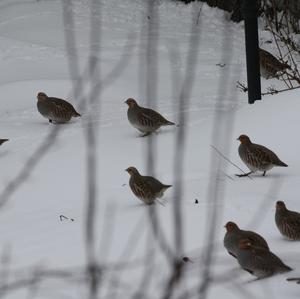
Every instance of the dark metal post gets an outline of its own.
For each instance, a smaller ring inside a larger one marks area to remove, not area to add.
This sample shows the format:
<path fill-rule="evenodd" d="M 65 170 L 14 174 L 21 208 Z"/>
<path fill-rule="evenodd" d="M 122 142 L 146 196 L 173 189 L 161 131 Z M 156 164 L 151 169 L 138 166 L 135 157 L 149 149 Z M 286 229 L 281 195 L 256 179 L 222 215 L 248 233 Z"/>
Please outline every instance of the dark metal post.
<path fill-rule="evenodd" d="M 247 65 L 248 97 L 248 103 L 253 104 L 257 100 L 261 100 L 261 88 L 260 73 L 259 54 L 258 47 L 259 49 L 258 38 L 258 24 L 257 19 L 258 9 L 257 0 L 242 0 L 242 11 L 244 19 L 245 29 L 246 58 Z"/>

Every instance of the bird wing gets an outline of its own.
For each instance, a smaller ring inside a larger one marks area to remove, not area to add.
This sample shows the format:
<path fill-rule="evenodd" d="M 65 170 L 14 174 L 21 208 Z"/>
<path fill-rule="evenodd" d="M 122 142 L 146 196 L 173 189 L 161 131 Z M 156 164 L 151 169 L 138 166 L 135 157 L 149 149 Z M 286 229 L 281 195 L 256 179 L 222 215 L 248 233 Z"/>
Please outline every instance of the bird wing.
<path fill-rule="evenodd" d="M 158 125 L 163 124 L 168 122 L 162 115 L 155 111 L 151 109 L 147 108 L 143 108 L 139 110 L 141 111 L 140 112 L 141 116 L 149 122 L 153 124 Z"/>
<path fill-rule="evenodd" d="M 260 59 L 262 59 L 262 63 L 264 63 L 266 68 L 274 70 L 275 72 L 283 70 L 287 68 L 287 64 L 280 62 L 275 56 L 268 52 L 264 50 L 260 49 Z"/>
<path fill-rule="evenodd" d="M 139 183 L 133 183 L 135 191 L 136 194 L 140 197 L 144 198 L 146 197 L 145 194 L 146 194 L 145 189 L 143 185 Z"/>
<path fill-rule="evenodd" d="M 296 212 L 290 211 L 288 217 L 286 219 L 285 224 L 287 228 L 288 231 L 298 231 L 298 235 L 300 235 L 300 214 Z"/>
<path fill-rule="evenodd" d="M 68 112 L 73 112 L 77 113 L 73 105 L 66 101 L 62 99 L 58 98 L 50 97 L 52 98 L 49 98 L 55 107 L 61 111 Z"/>
<path fill-rule="evenodd" d="M 253 250 L 254 250 L 254 255 L 255 263 L 258 263 L 262 269 L 267 270 L 269 270 L 273 272 L 276 269 L 280 268 L 284 268 L 289 267 L 285 265 L 280 258 L 271 252 L 266 250 L 262 248 L 255 247 Z"/>
<path fill-rule="evenodd" d="M 252 144 L 252 145 L 249 149 L 249 155 L 251 155 L 257 158 L 263 165 L 274 164 L 281 162 L 277 155 L 273 152 L 267 148 L 261 145 L 257 144 Z"/>
<path fill-rule="evenodd" d="M 144 178 L 147 183 L 154 192 L 158 192 L 161 191 L 164 186 L 164 184 L 163 184 L 158 180 L 153 177 L 149 176 L 144 176 Z"/>
<path fill-rule="evenodd" d="M 272 270 L 274 262 L 273 261 L 269 252 L 264 249 L 258 248 L 259 247 L 254 247 L 250 250 L 252 251 L 251 257 L 251 261 L 253 272 L 252 274 L 256 276 L 260 278 L 271 275 L 273 271 Z M 258 273 L 264 272 L 264 274 L 259 274 L 259 277 Z"/>
<path fill-rule="evenodd" d="M 282 162 L 274 152 L 267 148 L 261 145 L 257 145 L 257 148 L 263 153 L 261 154 L 265 156 L 266 161 L 270 161 L 272 164 L 280 166 L 288 166 L 283 162 Z"/>
<path fill-rule="evenodd" d="M 263 237 L 256 233 L 251 231 L 245 231 L 245 237 L 250 240 L 251 243 L 255 246 L 261 247 L 267 249 L 269 249 L 269 247 L 266 241 Z"/>
<path fill-rule="evenodd" d="M 259 149 L 255 148 L 251 146 L 252 147 L 248 147 L 244 148 L 243 159 L 246 163 L 252 165 L 256 167 L 260 166 L 269 165 L 271 162 L 269 155 L 265 154 L 267 153 Z"/>

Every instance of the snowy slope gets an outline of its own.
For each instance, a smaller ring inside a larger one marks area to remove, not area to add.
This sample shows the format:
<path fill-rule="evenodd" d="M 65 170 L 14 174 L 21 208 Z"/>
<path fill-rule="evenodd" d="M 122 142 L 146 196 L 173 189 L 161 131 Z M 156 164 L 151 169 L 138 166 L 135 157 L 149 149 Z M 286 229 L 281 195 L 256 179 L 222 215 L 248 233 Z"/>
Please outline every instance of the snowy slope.
<path fill-rule="evenodd" d="M 36 111 L 36 93 L 43 91 L 50 95 L 68 99 L 82 113 L 82 117 L 62 126 L 58 139 L 38 165 L 0 211 L 0 249 L 3 255 L 10 253 L 11 280 L 28 275 L 33 267 L 45 269 L 77 269 L 85 264 L 84 223 L 86 197 L 85 130 L 91 114 L 93 125 L 98 134 L 98 178 L 97 241 L 100 263 L 135 261 L 135 266 L 126 270 L 120 285 L 119 298 L 130 298 L 138 287 L 144 265 L 140 260 L 148 253 L 148 246 L 155 248 L 157 255 L 151 258 L 154 274 L 147 292 L 147 298 L 158 298 L 169 273 L 166 262 L 153 239 L 148 219 L 148 209 L 135 198 L 129 188 L 126 167 L 134 165 L 144 174 L 146 170 L 146 141 L 127 123 L 125 99 L 132 96 L 142 103 L 146 103 L 144 87 L 140 80 L 140 63 L 145 61 L 147 12 L 143 0 L 102 0 L 103 18 L 100 48 L 102 77 L 108 74 L 123 55 L 129 61 L 112 83 L 104 86 L 97 102 L 89 110 L 78 104 L 80 100 L 72 97 L 72 82 L 68 67 L 68 55 L 65 44 L 61 1 L 5 0 L 0 5 L 0 90 L 0 109 L 1 137 L 11 139 L 0 148 L 2 171 L 0 185 L 0 194 L 7 184 L 16 177 L 25 162 L 45 139 L 53 127 Z M 245 80 L 243 26 L 226 22 L 227 16 L 204 5 L 202 11 L 201 35 L 194 89 L 191 94 L 191 103 L 183 109 L 188 118 L 186 126 L 187 135 L 184 165 L 184 194 L 181 206 L 184 220 L 184 251 L 195 262 L 186 265 L 187 281 L 179 288 L 191 290 L 197 286 L 202 261 L 201 256 L 206 245 L 206 230 L 209 219 L 207 210 L 213 206 L 207 196 L 209 181 L 217 177 L 224 185 L 218 205 L 220 213 L 217 223 L 216 250 L 214 255 L 213 280 L 208 298 L 239 298 L 243 295 L 255 298 L 299 298 L 299 286 L 285 282 L 285 277 L 300 274 L 299 243 L 285 241 L 274 226 L 275 201 L 284 200 L 290 209 L 300 210 L 300 204 L 297 198 L 300 172 L 298 128 L 300 124 L 298 91 L 267 97 L 262 102 L 247 106 L 245 96 L 235 89 L 237 80 Z M 177 122 L 178 118 L 178 86 L 173 86 L 172 71 L 183 77 L 190 35 L 192 7 L 167 1 L 159 1 L 159 26 L 157 107 L 162 114 Z M 242 271 L 224 249 L 222 243 L 225 230 L 222 226 L 229 220 L 236 221 L 241 227 L 258 231 L 267 239 L 273 252 L 277 254 L 295 270 L 292 274 L 279 276 L 259 282 L 245 283 L 254 279 L 247 273 Z M 233 120 L 233 128 L 228 133 L 230 149 L 218 148 L 223 152 L 227 152 L 228 158 L 246 170 L 237 154 L 238 143 L 235 139 L 242 133 L 248 134 L 253 140 L 274 150 L 289 166 L 285 169 L 277 168 L 264 177 L 254 175 L 252 179 L 234 177 L 237 169 L 226 163 L 217 175 L 210 162 L 221 159 L 210 145 L 219 146 L 219 140 L 213 133 L 215 107 L 224 122 Z M 157 140 L 156 175 L 162 182 L 174 184 L 173 164 L 174 160 L 176 128 L 167 128 L 150 137 Z M 83 72 L 89 53 L 89 0 L 74 1 L 75 28 L 65 30 L 76 30 L 77 46 L 80 68 Z M 85 298 L 84 283 L 68 282 L 53 279 L 42 283 L 35 292 L 36 298 Z M 173 202 L 174 194 L 172 188 L 165 195 L 165 205 L 156 205 L 162 228 L 170 245 L 174 246 Z M 217 80 L 228 76 L 228 91 L 221 93 L 222 105 L 215 105 L 220 99 Z M 103 297 L 108 298 L 113 285 L 109 273 L 103 282 Z M 6 294 L 8 299 L 26 298 L 27 288 Z M 180 58 L 170 61 L 169 51 L 175 45 L 178 49 Z M 222 49 L 222 36 L 231 41 L 230 48 Z M 65 215 L 75 221 L 60 221 L 59 215 Z M 262 85 L 277 84 L 275 80 Z M 196 197 L 200 204 L 193 204 Z M 223 68 L 218 63 L 226 63 Z"/>

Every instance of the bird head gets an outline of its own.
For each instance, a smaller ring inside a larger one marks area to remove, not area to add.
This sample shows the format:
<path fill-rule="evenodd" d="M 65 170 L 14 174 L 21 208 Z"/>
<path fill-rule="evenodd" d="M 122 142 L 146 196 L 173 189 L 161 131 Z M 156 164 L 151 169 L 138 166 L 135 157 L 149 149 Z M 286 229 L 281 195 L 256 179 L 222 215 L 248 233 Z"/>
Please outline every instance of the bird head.
<path fill-rule="evenodd" d="M 135 168 L 135 167 L 131 166 L 129 167 L 124 171 L 127 171 L 130 175 L 139 174 L 138 170 Z"/>
<path fill-rule="evenodd" d="M 244 250 L 246 250 L 251 249 L 252 245 L 251 241 L 248 239 L 240 239 L 238 245 L 239 249 Z"/>
<path fill-rule="evenodd" d="M 43 101 L 47 99 L 48 98 L 46 94 L 42 92 L 39 92 L 37 96 L 38 101 Z"/>
<path fill-rule="evenodd" d="M 282 201 L 277 201 L 276 204 L 276 210 L 278 211 L 282 211 L 286 210 L 286 207 L 284 202 Z"/>
<path fill-rule="evenodd" d="M 240 144 L 250 144 L 251 142 L 250 138 L 246 135 L 241 135 L 236 139 L 238 140 L 242 143 Z"/>
<path fill-rule="evenodd" d="M 136 106 L 137 106 L 137 102 L 132 98 L 128 98 L 125 102 L 130 108 Z"/>
<path fill-rule="evenodd" d="M 236 223 L 232 222 L 227 222 L 225 226 L 224 227 L 226 228 L 227 232 L 231 232 L 237 229 L 238 229 L 238 227 Z"/>

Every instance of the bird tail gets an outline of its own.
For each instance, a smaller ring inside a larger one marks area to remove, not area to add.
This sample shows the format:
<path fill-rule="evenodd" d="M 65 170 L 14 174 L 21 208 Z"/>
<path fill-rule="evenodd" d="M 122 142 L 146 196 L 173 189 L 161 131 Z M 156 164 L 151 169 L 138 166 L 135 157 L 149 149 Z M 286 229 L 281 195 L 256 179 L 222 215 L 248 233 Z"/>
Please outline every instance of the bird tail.
<path fill-rule="evenodd" d="M 289 166 L 285 163 L 281 161 L 278 161 L 276 164 L 276 166 L 287 167 Z"/>
<path fill-rule="evenodd" d="M 9 141 L 9 139 L 0 139 L 0 145 L 4 143 L 5 142 Z"/>
<path fill-rule="evenodd" d="M 285 264 L 282 270 L 282 272 L 288 272 L 293 270 L 294 269 L 286 265 Z"/>
<path fill-rule="evenodd" d="M 81 113 L 80 115 L 77 111 L 74 111 L 74 115 L 72 116 L 77 117 L 81 117 Z"/>
<path fill-rule="evenodd" d="M 176 124 L 172 122 L 167 120 L 164 124 L 165 125 L 174 125 Z"/>
<path fill-rule="evenodd" d="M 164 185 L 163 192 L 167 190 L 169 188 L 173 186 L 171 185 Z"/>

